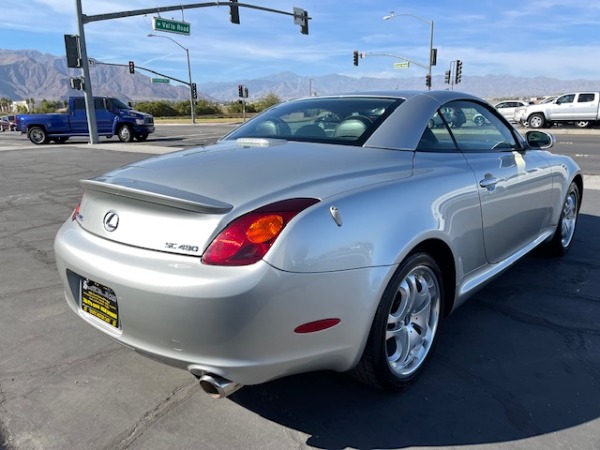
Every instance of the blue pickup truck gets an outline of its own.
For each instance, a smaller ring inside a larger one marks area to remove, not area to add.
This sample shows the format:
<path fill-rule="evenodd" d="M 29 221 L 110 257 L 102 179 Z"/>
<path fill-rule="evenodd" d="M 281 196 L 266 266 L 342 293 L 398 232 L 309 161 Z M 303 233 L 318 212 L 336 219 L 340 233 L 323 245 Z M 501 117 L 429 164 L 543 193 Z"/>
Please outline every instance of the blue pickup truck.
<path fill-rule="evenodd" d="M 84 97 L 70 97 L 67 113 L 17 115 L 17 130 L 27 134 L 28 138 L 35 144 L 45 144 L 51 141 L 59 143 L 65 142 L 69 137 L 89 135 Z M 98 135 L 110 138 L 115 134 L 122 142 L 131 142 L 134 138 L 140 141 L 146 140 L 149 134 L 155 132 L 153 115 L 136 111 L 117 98 L 105 97 L 94 97 L 94 101 Z"/>

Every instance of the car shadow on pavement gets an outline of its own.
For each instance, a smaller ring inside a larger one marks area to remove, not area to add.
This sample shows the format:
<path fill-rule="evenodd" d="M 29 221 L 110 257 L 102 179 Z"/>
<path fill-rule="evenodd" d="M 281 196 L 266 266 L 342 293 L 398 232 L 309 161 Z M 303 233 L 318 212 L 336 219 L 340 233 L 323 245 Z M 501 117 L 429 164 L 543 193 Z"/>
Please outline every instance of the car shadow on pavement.
<path fill-rule="evenodd" d="M 451 446 L 508 442 L 562 431 L 600 418 L 600 331 L 598 325 L 600 314 L 600 239 L 597 232 L 600 228 L 600 217 L 581 214 L 575 243 L 569 254 L 557 259 L 544 257 L 538 252 L 528 256 L 472 298 L 445 321 L 434 357 L 420 380 L 408 391 L 392 394 L 375 391 L 358 384 L 347 374 L 323 372 L 293 376 L 257 386 L 246 386 L 229 398 L 245 408 L 286 427 L 309 435 L 305 444 L 318 448 L 396 448 L 430 446 Z M 578 441 L 585 448 L 592 448 L 597 443 Z"/>

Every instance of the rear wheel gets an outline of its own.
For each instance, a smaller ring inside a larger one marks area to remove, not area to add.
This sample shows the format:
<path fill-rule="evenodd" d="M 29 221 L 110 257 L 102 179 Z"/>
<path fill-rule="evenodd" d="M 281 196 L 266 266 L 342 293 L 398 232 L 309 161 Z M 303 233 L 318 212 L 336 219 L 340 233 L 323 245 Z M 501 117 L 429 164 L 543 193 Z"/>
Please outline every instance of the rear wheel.
<path fill-rule="evenodd" d="M 563 205 L 561 214 L 556 231 L 551 241 L 546 244 L 546 248 L 551 254 L 560 256 L 566 254 L 571 247 L 576 227 L 580 205 L 580 198 L 578 185 L 574 182 L 569 187 Z"/>
<path fill-rule="evenodd" d="M 30 128 L 28 132 L 28 136 L 31 142 L 37 145 L 44 144 L 48 143 L 48 137 L 46 132 L 43 128 L 38 126 L 33 126 L 35 127 Z"/>
<path fill-rule="evenodd" d="M 576 121 L 575 123 L 576 127 L 581 128 L 585 128 L 589 126 L 590 124 L 590 122 L 588 121 Z"/>
<path fill-rule="evenodd" d="M 119 129 L 117 133 L 119 139 L 123 142 L 131 142 L 133 139 L 133 133 L 130 125 L 122 125 Z"/>
<path fill-rule="evenodd" d="M 432 354 L 441 323 L 444 298 L 442 272 L 435 260 L 426 253 L 418 252 L 407 257 L 399 267 L 387 288 L 382 298 L 374 318 L 366 347 L 358 364 L 353 370 L 353 375 L 361 382 L 375 388 L 387 390 L 401 390 L 407 388 L 418 378 Z"/>
<path fill-rule="evenodd" d="M 528 122 L 530 127 L 535 129 L 544 127 L 546 123 L 545 118 L 542 114 L 533 114 L 528 118 Z"/>

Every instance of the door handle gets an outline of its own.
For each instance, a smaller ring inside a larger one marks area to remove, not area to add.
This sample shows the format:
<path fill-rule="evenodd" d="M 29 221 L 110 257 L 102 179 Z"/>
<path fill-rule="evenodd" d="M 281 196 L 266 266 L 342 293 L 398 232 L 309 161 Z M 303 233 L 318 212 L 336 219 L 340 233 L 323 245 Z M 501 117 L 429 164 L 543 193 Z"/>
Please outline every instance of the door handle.
<path fill-rule="evenodd" d="M 480 187 L 485 188 L 489 190 L 491 190 L 495 189 L 496 184 L 500 181 L 499 178 L 492 176 L 486 176 L 484 179 L 479 182 Z"/>

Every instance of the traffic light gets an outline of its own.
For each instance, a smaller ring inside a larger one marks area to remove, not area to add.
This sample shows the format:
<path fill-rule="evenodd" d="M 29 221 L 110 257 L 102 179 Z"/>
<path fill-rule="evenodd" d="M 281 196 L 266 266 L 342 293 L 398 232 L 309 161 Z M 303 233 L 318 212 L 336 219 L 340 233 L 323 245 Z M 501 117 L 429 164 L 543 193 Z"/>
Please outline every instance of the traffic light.
<path fill-rule="evenodd" d="M 241 98 L 243 98 L 244 94 L 244 86 L 242 85 L 238 85 L 238 96 Z"/>
<path fill-rule="evenodd" d="M 427 87 L 431 87 L 431 76 L 432 75 L 428 74 L 426 76 L 426 85 Z"/>
<path fill-rule="evenodd" d="M 462 78 L 462 65 L 463 65 L 462 61 L 458 60 L 456 62 L 455 85 L 456 84 L 460 83 Z"/>
<path fill-rule="evenodd" d="M 134 61 L 129 61 L 129 72 L 130 74 L 134 74 L 135 72 L 135 66 Z"/>
<path fill-rule="evenodd" d="M 244 87 L 244 91 L 243 94 L 244 98 L 248 98 L 248 89 L 245 85 Z"/>
<path fill-rule="evenodd" d="M 197 88 L 196 83 L 192 83 L 191 85 L 191 89 L 192 97 L 193 99 L 197 99 Z"/>
<path fill-rule="evenodd" d="M 294 23 L 300 25 L 301 33 L 307 35 L 309 34 L 308 25 L 308 20 L 309 20 L 307 11 L 301 8 L 294 7 L 293 9 Z"/>
<path fill-rule="evenodd" d="M 356 66 L 358 66 L 359 62 L 359 52 L 355 50 L 353 53 L 353 64 Z"/>
<path fill-rule="evenodd" d="M 65 47 L 66 51 L 67 67 L 72 68 L 78 68 L 82 67 L 81 62 L 80 51 L 79 36 L 75 35 L 64 35 Z"/>
<path fill-rule="evenodd" d="M 230 19 L 231 23 L 238 24 L 240 24 L 239 11 L 239 7 L 237 6 L 238 0 L 230 0 Z"/>
<path fill-rule="evenodd" d="M 82 78 L 78 77 L 74 77 L 76 78 L 70 78 L 69 81 L 71 89 L 79 90 L 83 90 L 84 88 L 84 86 Z"/>
<path fill-rule="evenodd" d="M 445 78 L 444 82 L 447 84 L 450 84 L 451 80 L 451 71 L 449 70 L 448 69 L 445 73 Z"/>
<path fill-rule="evenodd" d="M 437 48 L 432 48 L 431 51 L 430 58 L 430 62 L 431 66 L 435 66 L 437 63 Z"/>

